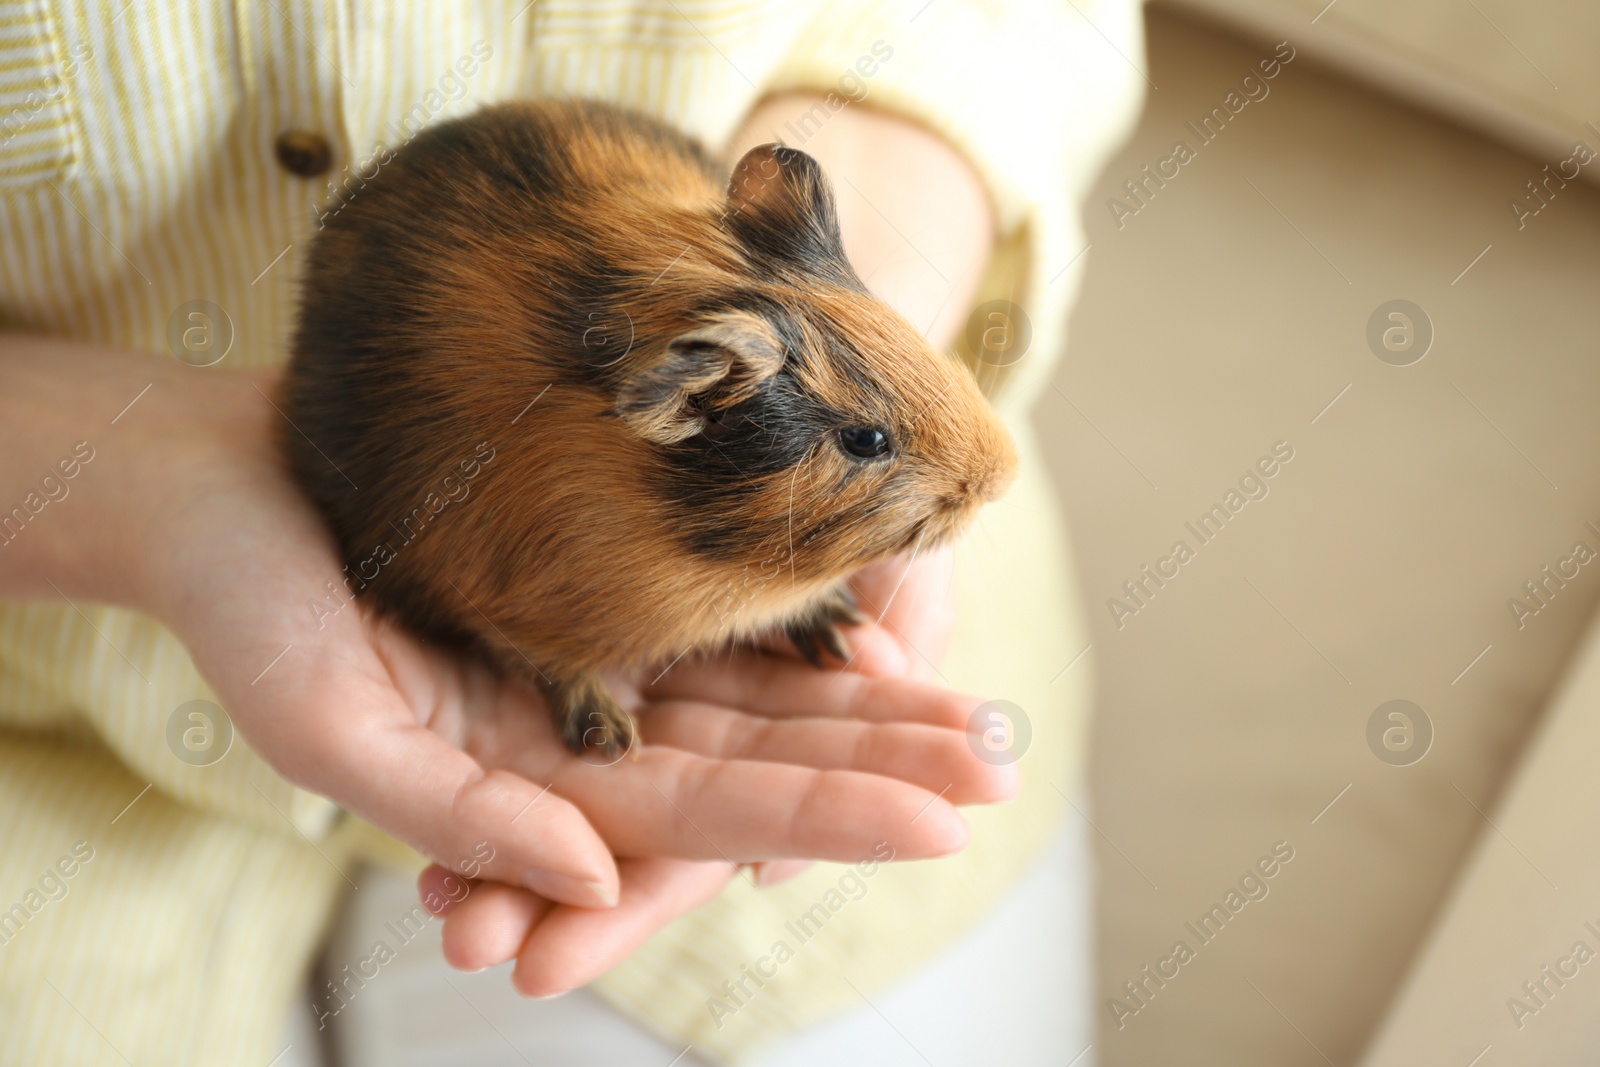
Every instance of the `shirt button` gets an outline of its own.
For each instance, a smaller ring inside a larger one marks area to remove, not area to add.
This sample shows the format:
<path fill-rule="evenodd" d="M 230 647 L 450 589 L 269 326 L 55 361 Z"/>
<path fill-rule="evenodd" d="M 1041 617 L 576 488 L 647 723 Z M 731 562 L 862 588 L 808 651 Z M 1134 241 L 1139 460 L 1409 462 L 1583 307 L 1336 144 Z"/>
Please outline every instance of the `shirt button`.
<path fill-rule="evenodd" d="M 330 169 L 332 160 L 332 150 L 326 139 L 318 134 L 301 130 L 289 130 L 280 134 L 275 140 L 275 154 L 280 165 L 290 172 L 304 178 L 312 178 L 322 175 Z"/>

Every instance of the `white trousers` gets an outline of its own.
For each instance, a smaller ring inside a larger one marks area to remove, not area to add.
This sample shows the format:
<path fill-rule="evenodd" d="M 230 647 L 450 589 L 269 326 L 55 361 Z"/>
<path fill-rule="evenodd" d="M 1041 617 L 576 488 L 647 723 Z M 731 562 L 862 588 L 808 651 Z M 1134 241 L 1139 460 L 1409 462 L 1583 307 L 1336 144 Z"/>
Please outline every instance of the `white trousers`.
<path fill-rule="evenodd" d="M 794 1035 L 746 1067 L 993 1067 L 1092 1067 L 1092 997 L 1091 852 L 1083 819 L 1070 813 L 1065 828 L 1040 862 L 989 914 L 924 968 L 859 1007 Z M 510 964 L 470 976 L 450 970 L 439 953 L 439 923 L 430 924 L 318 1030 L 316 1005 L 331 1004 L 319 977 L 308 987 L 306 1010 L 292 1019 L 287 1051 L 272 1067 L 424 1067 L 470 1063 L 477 1067 L 706 1067 L 716 1062 L 656 1037 L 594 995 L 582 990 L 542 1003 L 517 997 L 509 982 Z M 323 960 L 327 973 L 370 955 L 386 923 L 409 912 L 416 896 L 410 878 L 369 869 L 336 924 Z"/>

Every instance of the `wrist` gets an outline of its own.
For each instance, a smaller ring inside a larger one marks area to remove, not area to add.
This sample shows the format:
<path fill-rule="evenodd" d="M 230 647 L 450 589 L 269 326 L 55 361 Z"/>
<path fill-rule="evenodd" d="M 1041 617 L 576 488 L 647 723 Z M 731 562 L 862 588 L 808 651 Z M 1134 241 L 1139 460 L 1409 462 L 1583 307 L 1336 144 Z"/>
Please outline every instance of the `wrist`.
<path fill-rule="evenodd" d="M 128 428 L 125 479 L 110 510 L 120 527 L 87 533 L 83 545 L 94 565 L 99 586 L 118 595 L 115 601 L 146 612 L 182 634 L 182 620 L 193 614 L 193 598 L 215 593 L 201 575 L 215 571 L 233 550 L 226 541 L 248 546 L 269 523 L 261 511 L 261 487 L 280 488 L 280 465 L 274 432 L 275 413 L 271 401 L 273 374 L 180 366 L 153 387 L 117 426 Z M 218 525 L 219 513 L 255 530 Z M 234 570 L 248 567 L 249 560 L 240 557 Z"/>
<path fill-rule="evenodd" d="M 0 597 L 109 603 L 148 610 L 152 596 L 148 563 L 153 552 L 152 533 L 190 463 L 215 447 L 220 423 L 240 414 L 216 386 L 223 374 L 179 365 L 149 354 L 24 335 L 0 336 L 0 472 Z"/>

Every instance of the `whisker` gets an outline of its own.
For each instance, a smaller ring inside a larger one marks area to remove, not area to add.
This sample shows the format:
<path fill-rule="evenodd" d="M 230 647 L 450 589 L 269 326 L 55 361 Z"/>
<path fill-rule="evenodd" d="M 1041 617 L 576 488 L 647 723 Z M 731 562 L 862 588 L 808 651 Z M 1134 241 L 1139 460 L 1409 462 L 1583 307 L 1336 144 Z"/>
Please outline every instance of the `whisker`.
<path fill-rule="evenodd" d="M 797 479 L 801 469 L 809 459 L 815 450 L 814 444 L 796 465 L 791 482 L 787 522 L 788 534 L 788 549 L 790 564 L 792 589 L 798 584 L 795 572 L 793 537 L 793 522 L 795 490 Z"/>
<path fill-rule="evenodd" d="M 944 396 L 955 384 L 953 380 L 944 387 L 922 410 L 907 423 L 908 427 L 914 425 L 929 409 L 942 400 Z"/>

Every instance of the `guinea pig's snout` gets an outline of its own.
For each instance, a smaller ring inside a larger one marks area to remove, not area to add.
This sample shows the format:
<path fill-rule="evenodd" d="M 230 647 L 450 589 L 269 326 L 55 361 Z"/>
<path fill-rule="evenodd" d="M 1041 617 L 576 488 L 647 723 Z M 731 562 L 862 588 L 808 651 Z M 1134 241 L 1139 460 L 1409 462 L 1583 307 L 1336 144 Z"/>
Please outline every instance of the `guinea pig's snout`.
<path fill-rule="evenodd" d="M 963 488 L 968 495 L 985 502 L 991 502 L 1000 498 L 1011 481 L 1009 472 L 1003 471 L 996 467 L 992 467 L 966 482 Z"/>
<path fill-rule="evenodd" d="M 953 509 L 964 507 L 974 503 L 986 503 L 998 500 L 1010 486 L 1015 473 L 1015 463 L 1009 453 L 982 465 L 960 477 L 956 484 L 956 493 L 946 501 L 947 506 Z"/>

